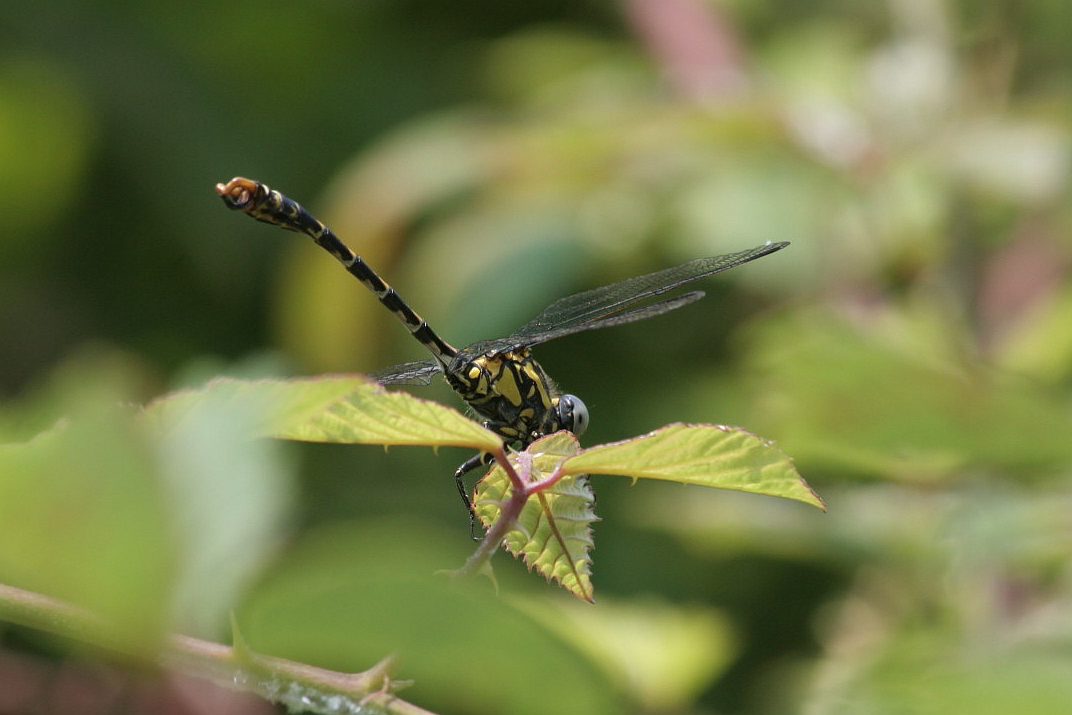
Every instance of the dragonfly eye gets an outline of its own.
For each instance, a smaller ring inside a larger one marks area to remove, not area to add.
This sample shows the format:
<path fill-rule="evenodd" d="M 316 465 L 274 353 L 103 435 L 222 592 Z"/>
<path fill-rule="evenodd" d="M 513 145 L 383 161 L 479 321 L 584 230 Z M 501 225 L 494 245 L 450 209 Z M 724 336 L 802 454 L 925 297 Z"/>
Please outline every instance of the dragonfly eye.
<path fill-rule="evenodd" d="M 588 410 L 582 400 L 574 395 L 566 394 L 561 396 L 558 407 L 559 419 L 563 427 L 578 436 L 582 435 L 588 426 L 589 418 Z"/>

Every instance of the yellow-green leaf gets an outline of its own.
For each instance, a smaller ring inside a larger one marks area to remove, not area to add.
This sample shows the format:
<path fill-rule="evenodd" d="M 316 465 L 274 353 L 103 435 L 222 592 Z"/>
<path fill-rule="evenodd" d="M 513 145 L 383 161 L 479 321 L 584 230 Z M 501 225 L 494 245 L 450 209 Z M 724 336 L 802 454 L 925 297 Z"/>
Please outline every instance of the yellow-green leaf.
<path fill-rule="evenodd" d="M 580 599 L 592 601 L 590 550 L 593 546 L 591 524 L 598 519 L 593 512 L 594 496 L 585 475 L 571 474 L 528 499 L 514 527 L 505 537 L 504 544 L 509 552 L 546 577 L 557 582 Z M 578 453 L 579 447 L 576 438 L 567 432 L 560 432 L 534 442 L 525 452 L 525 459 L 531 456 L 531 470 L 520 466 L 518 457 L 511 454 L 511 459 L 520 476 L 534 482 L 551 474 L 564 457 Z M 511 493 L 511 483 L 504 470 L 496 465 L 477 486 L 474 495 L 474 510 L 482 522 L 489 527 L 500 517 L 503 505 Z"/>
<path fill-rule="evenodd" d="M 779 496 L 804 502 L 825 509 L 825 505 L 800 476 L 789 457 L 767 441 L 740 428 L 711 425 L 672 424 L 642 436 L 620 442 L 596 446 L 566 460 L 563 468 L 569 473 L 603 474 L 663 480 Z"/>
<path fill-rule="evenodd" d="M 256 406 L 261 417 L 251 437 L 269 436 L 304 441 L 397 445 L 464 446 L 482 450 L 495 450 L 502 441 L 491 432 L 451 408 L 401 392 L 389 392 L 376 382 L 357 376 L 328 376 L 317 378 L 246 380 L 223 378 L 214 380 L 199 388 L 175 393 L 155 402 L 145 409 L 145 418 L 158 421 L 165 428 L 191 411 L 204 400 L 234 399 Z"/>

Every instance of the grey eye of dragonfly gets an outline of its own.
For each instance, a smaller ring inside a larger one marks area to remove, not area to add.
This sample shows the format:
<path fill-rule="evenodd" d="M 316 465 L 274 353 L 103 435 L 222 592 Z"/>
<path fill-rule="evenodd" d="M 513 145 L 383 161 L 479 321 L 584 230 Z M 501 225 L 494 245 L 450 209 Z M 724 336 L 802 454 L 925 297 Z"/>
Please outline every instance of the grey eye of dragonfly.
<path fill-rule="evenodd" d="M 436 374 L 443 375 L 451 386 L 509 445 L 522 449 L 549 430 L 564 427 L 579 436 L 588 426 L 588 412 L 583 402 L 574 395 L 562 395 L 555 404 L 552 382 L 532 356 L 531 347 L 574 333 L 639 321 L 680 308 L 703 297 L 698 290 L 641 304 L 680 286 L 765 256 L 788 246 L 788 242 L 768 243 L 735 253 L 699 259 L 576 294 L 555 301 L 517 331 L 504 338 L 479 342 L 460 350 L 445 341 L 359 256 L 354 253 L 326 226 L 295 201 L 257 181 L 238 177 L 225 184 L 218 184 L 215 189 L 229 208 L 239 210 L 258 220 L 305 234 L 333 256 L 406 326 L 407 330 L 432 354 L 433 359 L 408 363 L 372 373 L 372 377 L 382 384 L 428 384 Z M 455 473 L 456 485 L 469 512 L 471 533 L 475 524 L 475 515 L 462 478 L 468 471 L 494 461 L 490 454 L 481 453 L 463 463 Z"/>
<path fill-rule="evenodd" d="M 578 436 L 582 435 L 587 429 L 589 422 L 589 414 L 586 406 L 580 398 L 571 394 L 566 394 L 561 396 L 558 407 L 559 422 L 566 429 Z"/>

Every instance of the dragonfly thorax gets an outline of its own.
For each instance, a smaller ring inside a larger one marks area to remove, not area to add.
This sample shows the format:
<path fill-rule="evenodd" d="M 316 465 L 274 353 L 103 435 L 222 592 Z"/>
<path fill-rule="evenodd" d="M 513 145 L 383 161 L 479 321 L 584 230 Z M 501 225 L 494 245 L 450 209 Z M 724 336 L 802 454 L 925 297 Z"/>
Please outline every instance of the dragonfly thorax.
<path fill-rule="evenodd" d="M 448 383 L 475 411 L 487 419 L 486 426 L 501 435 L 509 442 L 525 446 L 541 436 L 565 429 L 573 431 L 579 426 L 581 432 L 587 424 L 587 410 L 579 398 L 571 395 L 561 395 L 555 385 L 532 355 L 528 347 L 509 351 L 490 353 L 474 358 L 461 354 L 444 371 Z"/>

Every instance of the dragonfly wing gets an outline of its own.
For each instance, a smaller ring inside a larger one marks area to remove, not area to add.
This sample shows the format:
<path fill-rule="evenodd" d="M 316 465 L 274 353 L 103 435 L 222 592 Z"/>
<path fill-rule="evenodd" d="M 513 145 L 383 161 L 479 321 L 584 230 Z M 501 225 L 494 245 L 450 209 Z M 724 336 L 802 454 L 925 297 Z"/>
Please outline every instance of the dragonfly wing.
<path fill-rule="evenodd" d="M 491 352 L 537 345 L 553 339 L 580 332 L 621 325 L 643 320 L 663 314 L 697 301 L 706 294 L 701 291 L 696 291 L 679 295 L 648 305 L 585 322 L 564 327 L 552 328 L 540 333 L 509 338 L 497 341 L 490 341 L 471 347 L 479 349 L 483 344 L 489 346 L 482 352 Z"/>
<path fill-rule="evenodd" d="M 556 301 L 510 336 L 519 339 L 549 334 L 553 337 L 587 329 L 589 323 L 612 313 L 616 313 L 641 300 L 664 293 L 684 284 L 737 266 L 787 247 L 789 242 L 768 243 L 747 250 L 713 257 L 695 259 L 674 267 L 635 277 L 569 296 Z M 528 339 L 518 344 L 535 344 Z M 643 317 L 660 314 L 656 311 Z M 643 319 L 637 317 L 625 322 Z M 508 338 L 503 341 L 492 342 L 510 342 Z"/>
<path fill-rule="evenodd" d="M 459 359 L 471 359 L 481 355 L 493 354 L 543 343 L 556 338 L 580 332 L 636 322 L 677 309 L 702 298 L 705 294 L 699 290 L 676 296 L 648 305 L 626 310 L 629 306 L 650 297 L 661 294 L 687 283 L 737 266 L 789 246 L 788 242 L 764 244 L 741 252 L 693 260 L 677 266 L 569 296 L 553 303 L 537 316 L 508 337 L 474 343 L 460 351 Z"/>
<path fill-rule="evenodd" d="M 415 385 L 428 385 L 436 375 L 441 373 L 441 368 L 435 360 L 421 360 L 397 365 L 370 373 L 369 376 L 384 385 L 408 384 Z"/>

